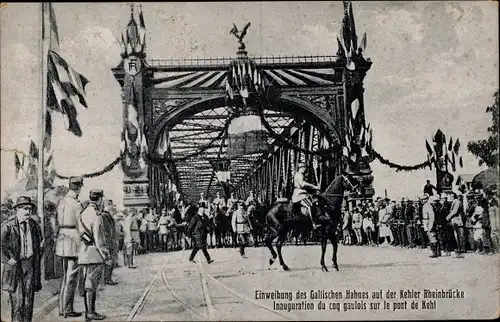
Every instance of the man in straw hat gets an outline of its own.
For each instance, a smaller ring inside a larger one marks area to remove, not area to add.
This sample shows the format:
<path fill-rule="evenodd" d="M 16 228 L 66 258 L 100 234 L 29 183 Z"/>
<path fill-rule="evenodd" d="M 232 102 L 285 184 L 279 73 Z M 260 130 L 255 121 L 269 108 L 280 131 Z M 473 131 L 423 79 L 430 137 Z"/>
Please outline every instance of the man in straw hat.
<path fill-rule="evenodd" d="M 78 226 L 82 243 L 79 253 L 78 260 L 83 269 L 84 289 L 83 293 L 85 308 L 85 317 L 86 321 L 95 320 L 102 320 L 106 317 L 95 312 L 95 308 L 97 288 L 102 275 L 103 265 L 107 263 L 111 260 L 111 255 L 106 243 L 104 236 L 105 232 L 103 218 L 101 215 L 103 210 L 103 190 L 97 189 L 92 189 L 89 194 L 90 203 L 81 214 Z"/>
<path fill-rule="evenodd" d="M 306 167 L 305 163 L 299 163 L 297 167 L 298 169 L 294 177 L 294 189 L 292 197 L 292 203 L 294 204 L 294 208 L 297 207 L 297 208 L 301 207 L 305 209 L 308 216 L 310 216 L 313 228 L 317 228 L 311 211 L 312 201 L 308 192 L 307 189 L 320 190 L 320 188 L 316 186 L 305 181 L 305 175 Z"/>
<path fill-rule="evenodd" d="M 41 290 L 41 258 L 43 251 L 43 241 L 41 227 L 30 217 L 36 208 L 30 197 L 24 196 L 19 196 L 13 208 L 16 215 L 1 226 L 1 262 L 3 263 L 2 282 L 2 289 L 8 292 L 11 306 L 11 321 L 32 321 L 33 311 L 34 293 Z"/>
<path fill-rule="evenodd" d="M 55 230 L 57 237 L 55 247 L 55 254 L 62 259 L 63 267 L 63 274 L 59 297 L 59 315 L 66 317 L 77 317 L 83 314 L 80 312 L 75 312 L 73 304 L 79 273 L 78 254 L 81 242 L 77 226 L 78 219 L 83 208 L 78 198 L 83 185 L 83 177 L 71 177 L 69 180 L 69 190 L 65 197 L 59 203 L 57 213 L 57 218 Z"/>

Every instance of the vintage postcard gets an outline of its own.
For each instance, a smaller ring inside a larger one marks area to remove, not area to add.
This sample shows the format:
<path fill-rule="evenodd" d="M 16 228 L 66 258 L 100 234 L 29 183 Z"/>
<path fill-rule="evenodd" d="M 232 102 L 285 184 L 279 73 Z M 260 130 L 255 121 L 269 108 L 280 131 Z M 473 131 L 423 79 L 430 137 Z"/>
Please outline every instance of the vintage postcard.
<path fill-rule="evenodd" d="M 499 317 L 500 218 L 498 189 L 499 173 L 499 82 L 498 1 L 278 1 L 226 2 L 62 3 L 0 3 L 1 227 L 1 321 L 129 321 L 348 320 L 493 319 Z"/>

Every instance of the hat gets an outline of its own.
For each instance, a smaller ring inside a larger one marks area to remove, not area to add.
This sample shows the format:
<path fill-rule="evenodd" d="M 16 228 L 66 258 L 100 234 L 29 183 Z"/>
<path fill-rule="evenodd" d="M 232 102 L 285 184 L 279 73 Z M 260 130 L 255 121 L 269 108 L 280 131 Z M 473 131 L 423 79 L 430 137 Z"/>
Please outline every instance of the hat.
<path fill-rule="evenodd" d="M 89 194 L 89 198 L 94 199 L 92 198 L 96 198 L 103 197 L 104 193 L 103 194 L 103 190 L 99 189 L 92 189 Z"/>
<path fill-rule="evenodd" d="M 237 201 L 238 204 L 241 205 L 239 204 L 243 205 L 246 203 L 244 201 L 240 199 L 240 200 Z"/>
<path fill-rule="evenodd" d="M 104 205 L 113 205 L 113 200 L 109 199 L 105 199 L 107 200 L 104 200 Z"/>
<path fill-rule="evenodd" d="M 306 168 L 306 164 L 302 162 L 300 162 L 299 164 L 298 162 L 297 169 L 303 168 Z"/>
<path fill-rule="evenodd" d="M 69 186 L 72 188 L 79 188 L 83 186 L 83 177 L 79 176 L 75 176 L 77 177 L 70 177 L 69 182 Z"/>
<path fill-rule="evenodd" d="M 19 207 L 19 206 L 28 205 L 32 206 L 34 209 L 36 206 L 32 201 L 31 197 L 25 196 L 21 196 L 17 198 L 16 203 L 13 207 L 13 209 L 15 209 Z"/>
<path fill-rule="evenodd" d="M 137 214 L 137 209 L 135 208 L 129 208 L 128 211 L 129 214 L 133 214 L 133 215 Z"/>
<path fill-rule="evenodd" d="M 288 202 L 288 199 L 283 197 L 279 198 L 277 200 L 278 203 L 284 203 Z"/>

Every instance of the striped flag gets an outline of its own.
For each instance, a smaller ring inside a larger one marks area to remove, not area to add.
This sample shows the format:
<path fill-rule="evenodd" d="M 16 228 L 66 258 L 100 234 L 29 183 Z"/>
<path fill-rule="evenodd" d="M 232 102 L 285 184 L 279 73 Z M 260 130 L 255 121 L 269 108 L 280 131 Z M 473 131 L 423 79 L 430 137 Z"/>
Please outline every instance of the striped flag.
<path fill-rule="evenodd" d="M 460 142 L 458 138 L 457 139 L 454 145 L 453 150 L 454 153 L 457 157 L 459 166 L 462 167 L 463 167 L 463 162 L 462 157 L 460 153 Z"/>
<path fill-rule="evenodd" d="M 49 6 L 50 20 L 51 47 L 48 53 L 47 88 L 47 106 L 49 110 L 61 113 L 63 116 L 66 129 L 75 135 L 80 137 L 82 133 L 77 117 L 76 102 L 78 102 L 85 107 L 87 107 L 85 96 L 85 90 L 88 80 L 74 69 L 57 53 L 59 49 L 59 36 L 54 12 L 50 3 L 44 5 Z M 46 127 L 51 128 L 50 117 Z"/>
<path fill-rule="evenodd" d="M 18 175 L 21 168 L 21 163 L 19 158 L 17 154 L 18 153 L 14 153 L 14 157 L 15 171 L 15 176 L 17 180 L 18 176 Z"/>

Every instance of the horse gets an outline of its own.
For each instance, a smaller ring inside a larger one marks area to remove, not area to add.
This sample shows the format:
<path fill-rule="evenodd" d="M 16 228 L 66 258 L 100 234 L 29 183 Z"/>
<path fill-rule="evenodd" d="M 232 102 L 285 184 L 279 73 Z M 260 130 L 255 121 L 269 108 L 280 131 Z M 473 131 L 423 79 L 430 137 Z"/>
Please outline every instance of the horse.
<path fill-rule="evenodd" d="M 316 223 L 320 224 L 319 231 L 321 238 L 321 259 L 320 263 L 322 271 L 328 271 L 324 261 L 324 257 L 326 250 L 327 241 L 330 240 L 333 247 L 333 254 L 332 256 L 333 266 L 338 272 L 337 253 L 338 244 L 337 237 L 337 227 L 341 219 L 341 208 L 345 190 L 348 189 L 352 191 L 357 188 L 352 183 L 353 178 L 348 178 L 348 174 L 341 174 L 335 178 L 327 188 L 324 193 L 318 193 L 313 196 L 313 206 L 311 210 L 316 214 Z M 280 206 L 276 205 L 266 214 L 267 230 L 265 242 L 270 251 L 272 257 L 268 260 L 271 266 L 278 256 L 282 269 L 288 272 L 289 268 L 285 263 L 282 256 L 282 247 L 290 231 L 300 229 L 304 222 L 304 217 L 307 216 L 302 210 L 299 214 L 294 209 L 294 205 L 290 204 Z M 276 244 L 277 252 L 274 249 L 272 241 L 277 238 Z M 279 223 L 274 228 L 271 223 L 275 222 L 275 218 Z M 271 217 L 276 213 L 275 217 Z"/>
<path fill-rule="evenodd" d="M 248 214 L 249 218 L 252 228 L 252 235 L 254 242 L 254 247 L 258 247 L 259 242 L 263 241 L 263 236 L 265 224 L 265 218 L 266 212 L 262 204 L 258 203 L 255 205 L 250 205 L 248 208 Z"/>
<path fill-rule="evenodd" d="M 213 211 L 214 214 L 213 219 L 215 233 L 216 245 L 217 248 L 222 247 L 227 247 L 227 239 L 226 237 L 228 233 L 230 224 L 229 220 L 226 215 L 226 207 L 221 208 L 218 204 Z"/>

